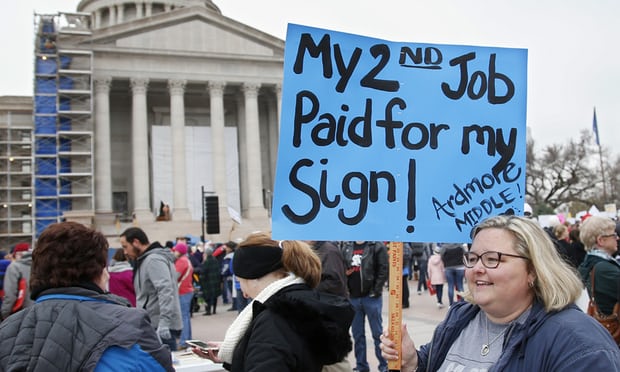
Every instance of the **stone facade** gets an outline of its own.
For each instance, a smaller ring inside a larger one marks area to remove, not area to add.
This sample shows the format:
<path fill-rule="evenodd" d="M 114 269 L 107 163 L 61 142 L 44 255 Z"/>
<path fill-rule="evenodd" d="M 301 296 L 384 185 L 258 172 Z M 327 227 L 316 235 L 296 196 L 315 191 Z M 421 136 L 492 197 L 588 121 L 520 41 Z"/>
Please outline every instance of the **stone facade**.
<path fill-rule="evenodd" d="M 88 19 L 89 34 L 64 35 L 57 48 L 92 52 L 94 144 L 95 225 L 112 236 L 119 232 L 119 220 L 110 217 L 122 214 L 131 218 L 156 238 L 169 240 L 176 234 L 201 234 L 202 188 L 219 196 L 220 234 L 205 238 L 219 241 L 240 237 L 249 231 L 269 229 L 269 211 L 275 174 L 284 47 L 284 41 L 226 17 L 212 1 L 184 0 L 139 1 L 105 0 L 82 0 L 76 13 Z M 155 222 L 161 201 L 170 206 L 171 221 Z M 229 216 L 229 207 L 241 214 L 244 222 L 238 227 Z"/>

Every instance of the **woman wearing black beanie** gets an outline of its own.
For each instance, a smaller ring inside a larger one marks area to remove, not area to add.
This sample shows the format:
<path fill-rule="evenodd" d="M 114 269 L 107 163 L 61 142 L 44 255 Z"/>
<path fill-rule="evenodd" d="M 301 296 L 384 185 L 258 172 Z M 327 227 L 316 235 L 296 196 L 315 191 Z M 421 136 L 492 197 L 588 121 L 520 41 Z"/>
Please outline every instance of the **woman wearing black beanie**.
<path fill-rule="evenodd" d="M 255 371 L 321 371 L 323 366 L 342 361 L 351 350 L 352 346 L 349 330 L 354 313 L 351 306 L 346 298 L 316 291 L 321 275 L 321 260 L 306 243 L 299 241 L 274 241 L 267 233 L 254 233 L 239 245 L 233 259 L 233 270 L 240 282 L 244 295 L 254 299 L 239 315 L 227 330 L 224 341 L 216 346 L 219 350 L 206 353 L 194 348 L 195 353 L 222 364 L 229 371 L 245 371 L 251 368 Z"/>

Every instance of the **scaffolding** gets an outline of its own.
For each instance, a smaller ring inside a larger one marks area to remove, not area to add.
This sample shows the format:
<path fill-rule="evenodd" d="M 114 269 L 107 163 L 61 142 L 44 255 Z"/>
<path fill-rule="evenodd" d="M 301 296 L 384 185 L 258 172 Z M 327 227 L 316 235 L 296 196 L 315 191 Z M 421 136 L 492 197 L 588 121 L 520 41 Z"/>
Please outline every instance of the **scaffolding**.
<path fill-rule="evenodd" d="M 89 35 L 88 27 L 89 15 L 80 13 L 60 13 L 55 15 L 35 15 L 35 74 L 33 107 L 34 125 L 34 165 L 33 169 L 34 189 L 34 204 L 35 238 L 49 225 L 64 219 L 64 215 L 71 211 L 83 211 L 94 214 L 94 183 L 92 74 L 93 58 L 92 51 L 73 48 L 70 40 L 74 35 Z"/>
<path fill-rule="evenodd" d="M 32 134 L 31 99 L 24 97 L 4 97 L 3 102 L 8 109 L 3 108 L 0 114 L 0 243 L 1 249 L 7 249 L 20 242 L 32 242 L 32 155 Z"/>

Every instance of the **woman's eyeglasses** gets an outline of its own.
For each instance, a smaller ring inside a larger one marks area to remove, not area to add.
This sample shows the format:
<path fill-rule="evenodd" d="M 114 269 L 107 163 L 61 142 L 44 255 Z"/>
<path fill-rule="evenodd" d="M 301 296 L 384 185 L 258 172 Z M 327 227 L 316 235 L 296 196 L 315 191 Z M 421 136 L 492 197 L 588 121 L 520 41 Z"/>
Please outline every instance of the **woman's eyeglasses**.
<path fill-rule="evenodd" d="M 618 234 L 614 232 L 615 233 L 607 234 L 600 235 L 600 237 L 604 238 L 613 237 L 617 239 L 618 238 Z"/>
<path fill-rule="evenodd" d="M 464 254 L 463 259 L 464 265 L 468 268 L 473 268 L 480 259 L 484 267 L 491 269 L 497 268 L 501 261 L 501 257 L 504 256 L 515 257 L 524 259 L 528 259 L 527 257 L 523 256 L 493 251 L 487 251 L 480 255 L 473 252 L 468 252 Z"/>

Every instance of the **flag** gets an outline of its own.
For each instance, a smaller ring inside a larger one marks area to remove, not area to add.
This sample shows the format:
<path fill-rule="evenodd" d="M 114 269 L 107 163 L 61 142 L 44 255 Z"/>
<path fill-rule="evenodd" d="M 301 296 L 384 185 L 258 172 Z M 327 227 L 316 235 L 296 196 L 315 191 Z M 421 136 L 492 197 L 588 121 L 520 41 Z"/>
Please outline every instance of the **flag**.
<path fill-rule="evenodd" d="M 592 126 L 595 138 L 595 141 L 598 146 L 600 146 L 599 136 L 597 123 L 596 112 L 595 108 L 594 107 L 593 122 Z"/>

